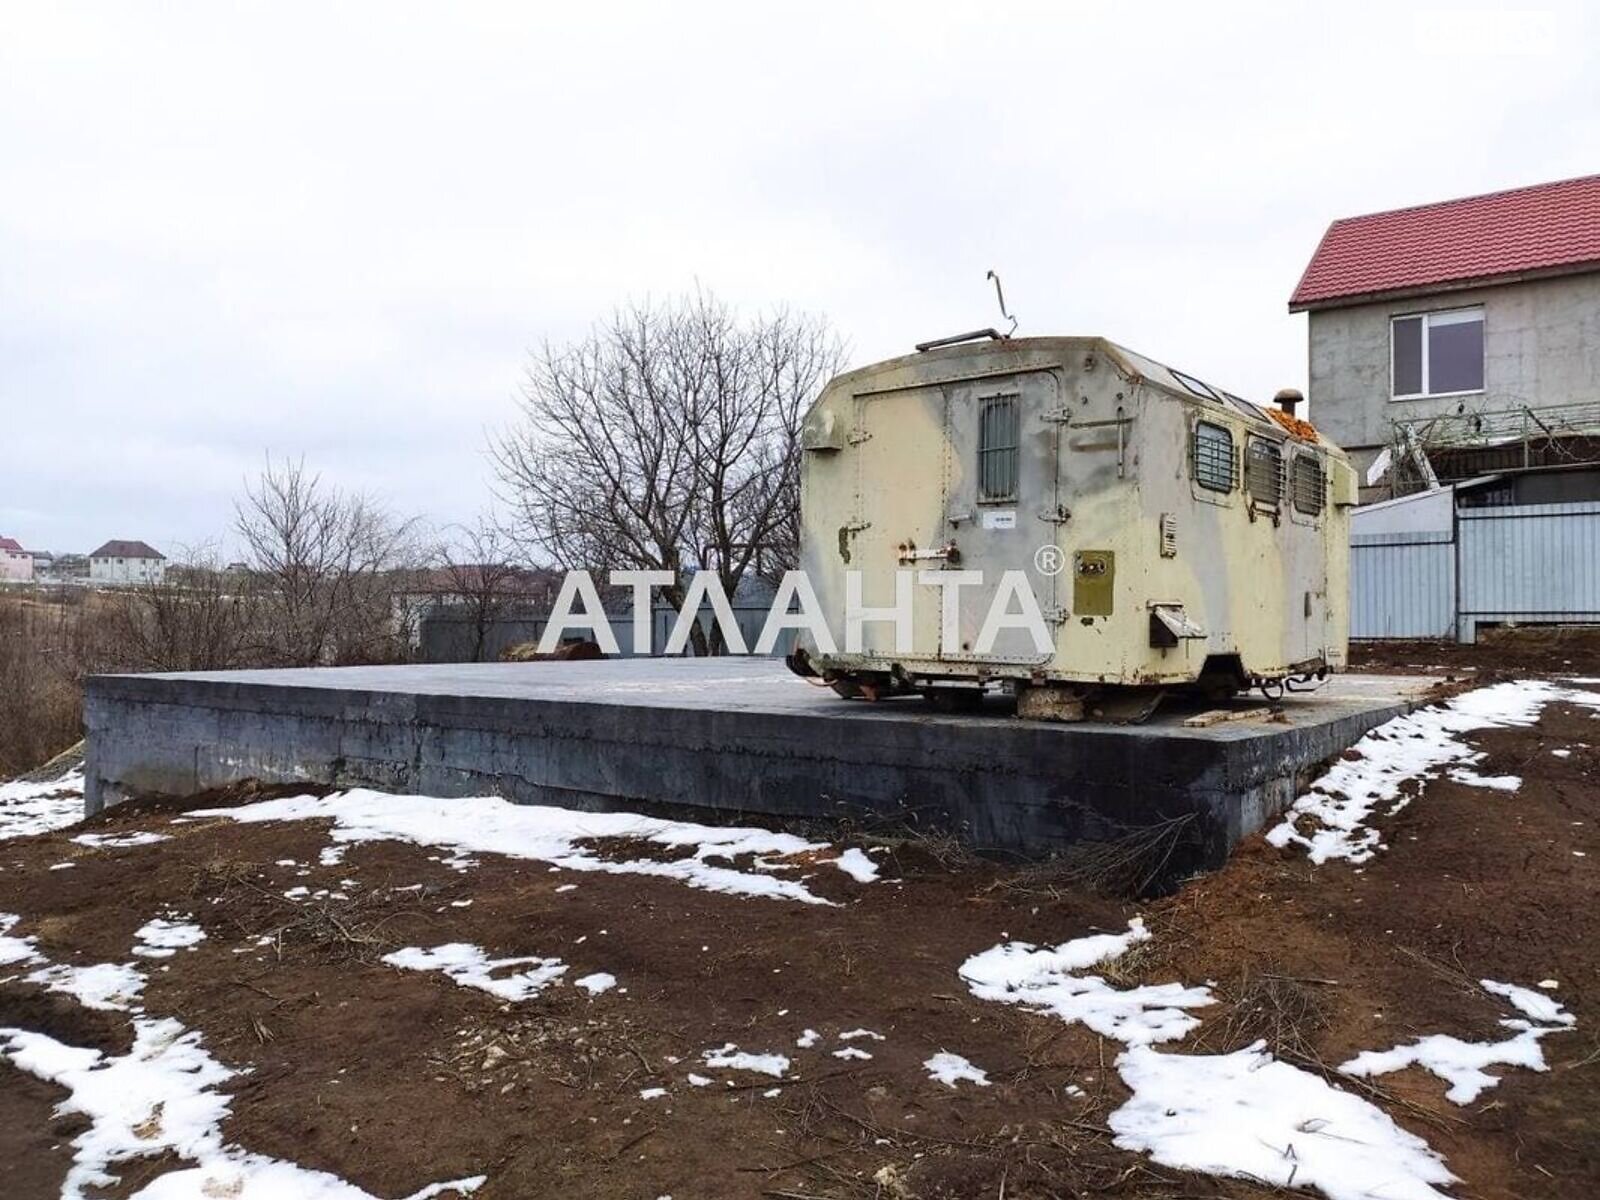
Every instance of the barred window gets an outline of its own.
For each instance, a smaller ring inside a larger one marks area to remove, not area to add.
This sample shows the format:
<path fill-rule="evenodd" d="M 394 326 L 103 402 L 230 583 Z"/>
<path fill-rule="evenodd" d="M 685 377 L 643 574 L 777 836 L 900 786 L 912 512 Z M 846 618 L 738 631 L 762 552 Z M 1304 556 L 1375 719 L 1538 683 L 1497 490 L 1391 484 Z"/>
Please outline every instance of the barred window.
<path fill-rule="evenodd" d="M 1015 500 L 1017 493 L 1019 429 L 1018 398 L 1013 395 L 986 398 L 981 402 L 978 455 L 978 500 L 988 502 Z"/>
<path fill-rule="evenodd" d="M 1248 442 L 1245 472 L 1246 487 L 1254 501 L 1262 505 L 1276 508 L 1281 502 L 1284 479 L 1284 468 L 1282 452 L 1277 444 L 1267 439 L 1251 437 Z"/>
<path fill-rule="evenodd" d="M 1294 506 L 1297 511 L 1309 515 L 1317 515 L 1323 510 L 1325 499 L 1325 471 L 1319 459 L 1309 454 L 1299 454 L 1294 458 L 1292 485 Z"/>
<path fill-rule="evenodd" d="M 1224 427 L 1208 422 L 1199 422 L 1195 425 L 1192 446 L 1192 467 L 1195 480 L 1201 487 L 1218 492 L 1231 492 L 1235 484 L 1236 472 L 1232 433 Z"/>

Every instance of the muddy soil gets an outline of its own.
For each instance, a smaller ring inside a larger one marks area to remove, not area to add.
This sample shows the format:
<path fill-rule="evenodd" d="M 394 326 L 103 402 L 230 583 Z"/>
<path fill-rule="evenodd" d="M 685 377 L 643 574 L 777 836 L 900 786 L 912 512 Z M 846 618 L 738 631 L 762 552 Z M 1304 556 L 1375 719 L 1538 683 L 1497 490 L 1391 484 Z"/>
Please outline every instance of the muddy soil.
<path fill-rule="evenodd" d="M 1554 704 L 1536 726 L 1472 736 L 1489 757 L 1477 770 L 1523 777 L 1515 794 L 1440 780 L 1381 827 L 1388 848 L 1365 865 L 1322 864 L 1251 839 L 1225 870 L 1191 881 L 1167 899 L 1137 905 L 1056 886 L 1037 868 L 1021 875 L 932 843 L 890 845 L 877 883 L 813 877 L 830 906 L 712 894 L 669 879 L 566 870 L 485 854 L 460 871 L 439 850 L 389 842 L 352 845 L 341 863 L 321 865 L 325 822 L 243 825 L 217 818 L 175 821 L 172 806 L 111 812 L 94 823 L 99 833 L 150 828 L 172 836 L 158 845 L 99 850 L 70 842 L 73 830 L 0 844 L 0 907 L 57 962 L 127 961 L 135 929 L 162 912 L 192 914 L 208 936 L 196 949 L 149 963 L 144 1009 L 201 1030 L 213 1055 L 239 1069 L 225 1135 L 241 1147 L 333 1172 L 381 1197 L 400 1197 L 436 1180 L 486 1173 L 483 1200 L 516 1198 L 1254 1196 L 1282 1194 L 1249 1182 L 1176 1172 L 1113 1146 L 1105 1118 L 1129 1096 L 1112 1064 L 1122 1046 L 1055 1018 L 974 998 L 956 973 L 965 959 L 1008 938 L 1052 944 L 1144 917 L 1154 934 L 1107 972 L 1117 983 L 1213 982 L 1218 1001 L 1180 1049 L 1219 1052 L 1265 1038 L 1273 1052 L 1371 1098 L 1446 1158 L 1464 1197 L 1532 1198 L 1600 1195 L 1600 736 L 1593 711 Z M 1440 1079 L 1415 1069 L 1363 1084 L 1330 1071 L 1352 1054 L 1434 1032 L 1497 1037 L 1505 1010 L 1475 984 L 1483 977 L 1530 986 L 1551 978 L 1578 1026 L 1544 1040 L 1548 1072 L 1494 1067 L 1504 1081 L 1464 1108 L 1445 1101 Z M 0 1066 L 0 1195 L 16 1200 L 57 1195 L 77 1125 L 51 1113 L 62 1092 Z M 609 971 L 618 986 L 594 996 L 563 982 L 520 1004 L 379 961 L 390 950 L 471 941 L 497 956 L 560 956 L 575 977 Z M 91 1013 L 17 980 L 0 984 L 0 1022 L 115 1051 L 126 1044 L 126 1015 Z M 785 1079 L 706 1068 L 702 1053 L 728 1044 L 793 1060 Z M 921 1065 L 944 1049 L 987 1069 L 992 1087 L 945 1088 Z"/>

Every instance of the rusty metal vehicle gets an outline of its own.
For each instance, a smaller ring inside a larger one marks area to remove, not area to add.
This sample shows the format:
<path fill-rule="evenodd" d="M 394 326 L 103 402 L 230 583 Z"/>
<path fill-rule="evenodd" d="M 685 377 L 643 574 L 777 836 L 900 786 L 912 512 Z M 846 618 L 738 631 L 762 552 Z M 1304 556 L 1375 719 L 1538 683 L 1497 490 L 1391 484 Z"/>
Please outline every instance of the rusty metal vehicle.
<path fill-rule="evenodd" d="M 1021 716 L 1140 720 L 1172 689 L 1198 690 L 1218 699 L 1255 686 L 1271 695 L 1312 685 L 1347 662 L 1348 520 L 1358 490 L 1346 456 L 1292 412 L 1297 392 L 1262 407 L 1098 337 L 1007 338 L 990 330 L 918 346 L 918 352 L 834 378 L 807 414 L 802 431 L 802 563 L 830 629 L 846 629 L 853 609 L 888 610 L 912 596 L 909 636 L 880 613 L 859 627 L 858 645 L 821 646 L 802 636 L 789 665 L 849 697 L 874 698 L 917 691 L 950 709 L 976 705 L 985 690 L 1014 691 Z M 979 644 L 997 600 L 1007 573 L 1026 581 L 1048 636 L 1008 624 Z"/>

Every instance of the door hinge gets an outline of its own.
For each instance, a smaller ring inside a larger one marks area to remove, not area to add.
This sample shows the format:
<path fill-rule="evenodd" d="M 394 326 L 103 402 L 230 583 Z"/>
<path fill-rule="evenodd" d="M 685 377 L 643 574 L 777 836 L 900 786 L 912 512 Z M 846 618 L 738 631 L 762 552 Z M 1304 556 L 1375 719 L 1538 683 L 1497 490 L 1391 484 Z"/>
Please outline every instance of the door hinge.
<path fill-rule="evenodd" d="M 1040 413 L 1040 419 L 1047 422 L 1061 424 L 1069 423 L 1073 418 L 1073 413 L 1070 408 L 1064 406 L 1045 410 Z"/>
<path fill-rule="evenodd" d="M 851 431 L 848 437 L 848 442 L 853 445 L 858 445 L 872 438 L 872 433 L 866 429 L 856 428 Z"/>
<path fill-rule="evenodd" d="M 1069 619 L 1071 614 L 1066 609 L 1059 607 L 1049 607 L 1042 610 L 1043 619 L 1050 625 L 1060 625 L 1066 623 Z"/>
<path fill-rule="evenodd" d="M 1064 505 L 1059 505 L 1053 510 L 1039 510 L 1035 516 L 1042 521 L 1057 524 L 1065 524 L 1071 520 L 1071 511 Z"/>

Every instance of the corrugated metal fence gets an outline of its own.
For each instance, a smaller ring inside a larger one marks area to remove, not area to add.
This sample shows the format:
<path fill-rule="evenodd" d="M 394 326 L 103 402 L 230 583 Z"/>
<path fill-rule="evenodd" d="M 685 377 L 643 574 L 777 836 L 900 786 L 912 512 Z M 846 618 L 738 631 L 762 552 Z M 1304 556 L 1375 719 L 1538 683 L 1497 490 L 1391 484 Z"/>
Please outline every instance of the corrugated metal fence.
<path fill-rule="evenodd" d="M 1412 638 L 1455 637 L 1464 642 L 1474 641 L 1478 623 L 1600 623 L 1600 502 L 1577 503 L 1458 509 L 1452 531 L 1364 534 L 1352 536 L 1351 589 L 1351 637 L 1356 638 Z"/>

